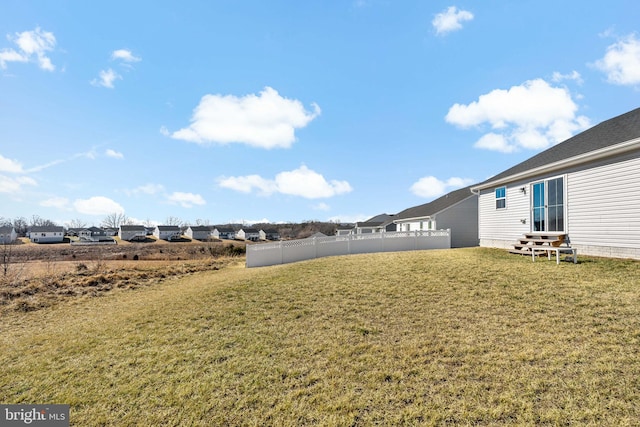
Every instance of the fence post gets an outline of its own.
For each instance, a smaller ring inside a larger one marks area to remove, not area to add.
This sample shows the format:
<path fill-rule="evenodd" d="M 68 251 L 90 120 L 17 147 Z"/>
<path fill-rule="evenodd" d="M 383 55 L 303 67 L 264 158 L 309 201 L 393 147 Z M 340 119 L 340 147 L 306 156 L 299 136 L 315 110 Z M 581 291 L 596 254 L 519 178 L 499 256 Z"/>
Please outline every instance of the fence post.
<path fill-rule="evenodd" d="M 281 258 L 281 263 L 279 264 L 284 264 L 284 257 L 283 240 L 279 241 L 280 252 Z"/>
<path fill-rule="evenodd" d="M 314 255 L 314 259 L 317 259 L 318 257 L 317 239 L 316 237 L 313 237 Z"/>

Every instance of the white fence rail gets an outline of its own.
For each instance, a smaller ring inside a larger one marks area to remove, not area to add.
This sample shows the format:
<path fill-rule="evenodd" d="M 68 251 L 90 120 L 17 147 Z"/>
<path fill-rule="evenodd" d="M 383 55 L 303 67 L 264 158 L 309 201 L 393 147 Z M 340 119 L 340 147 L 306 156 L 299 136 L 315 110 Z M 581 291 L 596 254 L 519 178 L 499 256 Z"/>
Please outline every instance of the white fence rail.
<path fill-rule="evenodd" d="M 246 246 L 246 268 L 289 263 L 310 259 L 329 256 L 365 253 L 436 249 L 445 249 L 451 247 L 451 234 L 449 229 L 445 230 L 429 230 L 405 232 L 392 232 L 337 236 L 312 238 L 251 245 Z"/>

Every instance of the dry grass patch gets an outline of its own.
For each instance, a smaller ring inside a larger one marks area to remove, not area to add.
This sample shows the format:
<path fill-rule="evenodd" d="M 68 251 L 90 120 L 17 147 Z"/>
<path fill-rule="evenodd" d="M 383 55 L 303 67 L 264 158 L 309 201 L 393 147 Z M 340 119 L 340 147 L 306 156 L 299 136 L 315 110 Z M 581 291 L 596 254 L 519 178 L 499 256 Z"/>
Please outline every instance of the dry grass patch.
<path fill-rule="evenodd" d="M 216 272 L 203 272 L 149 287 L 40 311 L 3 317 L 0 323 L 1 362 L 0 399 L 3 403 L 70 403 L 73 425 L 440 425 L 445 424 L 468 425 L 634 425 L 640 417 L 640 359 L 637 352 L 640 336 L 640 272 L 637 262 L 580 257 L 580 265 L 536 262 L 497 250 L 475 249 L 412 252 L 327 258 L 287 265 L 245 270 L 241 265 Z"/>

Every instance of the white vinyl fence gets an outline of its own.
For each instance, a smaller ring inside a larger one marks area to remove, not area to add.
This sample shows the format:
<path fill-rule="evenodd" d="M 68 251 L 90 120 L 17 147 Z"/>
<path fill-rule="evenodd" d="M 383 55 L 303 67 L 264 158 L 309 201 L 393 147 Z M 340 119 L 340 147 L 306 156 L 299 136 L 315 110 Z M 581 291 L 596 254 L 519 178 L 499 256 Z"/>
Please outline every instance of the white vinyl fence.
<path fill-rule="evenodd" d="M 450 229 L 445 230 L 432 230 L 397 232 L 389 232 L 340 236 L 320 237 L 251 245 L 246 245 L 246 268 L 289 263 L 310 259 L 329 256 L 365 253 L 436 249 L 446 249 L 451 247 L 451 236 Z"/>

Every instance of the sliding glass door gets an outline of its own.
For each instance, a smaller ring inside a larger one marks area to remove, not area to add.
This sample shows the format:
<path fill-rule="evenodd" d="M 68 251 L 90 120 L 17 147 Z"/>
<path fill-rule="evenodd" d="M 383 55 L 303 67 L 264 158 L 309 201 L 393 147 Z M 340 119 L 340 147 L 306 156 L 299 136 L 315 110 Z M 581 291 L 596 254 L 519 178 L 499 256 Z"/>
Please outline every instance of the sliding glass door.
<path fill-rule="evenodd" d="M 531 217 L 532 231 L 541 232 L 546 232 L 565 231 L 564 208 L 564 182 L 563 177 L 556 178 L 531 184 Z"/>

